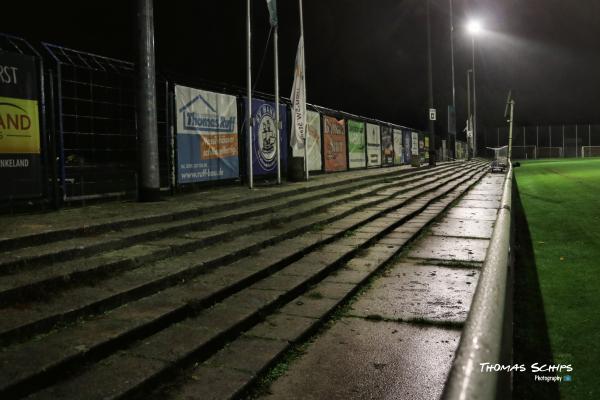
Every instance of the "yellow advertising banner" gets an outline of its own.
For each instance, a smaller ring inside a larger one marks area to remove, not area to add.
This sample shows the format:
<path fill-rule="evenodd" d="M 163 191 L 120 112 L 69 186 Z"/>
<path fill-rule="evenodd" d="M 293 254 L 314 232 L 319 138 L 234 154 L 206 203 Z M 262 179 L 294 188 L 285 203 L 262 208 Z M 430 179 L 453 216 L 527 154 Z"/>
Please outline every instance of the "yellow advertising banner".
<path fill-rule="evenodd" d="M 23 154 L 40 154 L 40 134 L 38 112 L 38 104 L 37 100 L 18 99 L 6 97 L 0 97 L 0 154 L 15 154 L 19 153 Z"/>

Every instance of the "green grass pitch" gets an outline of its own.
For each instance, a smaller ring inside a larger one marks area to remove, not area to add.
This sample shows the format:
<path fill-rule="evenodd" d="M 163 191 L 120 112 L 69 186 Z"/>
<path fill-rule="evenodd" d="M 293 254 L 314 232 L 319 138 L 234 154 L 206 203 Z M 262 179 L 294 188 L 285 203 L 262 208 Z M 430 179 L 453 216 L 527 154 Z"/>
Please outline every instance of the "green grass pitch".
<path fill-rule="evenodd" d="M 555 398 L 559 393 L 561 399 L 600 399 L 600 163 L 600 159 L 544 160 L 524 161 L 514 170 L 521 206 L 517 206 L 517 231 L 515 279 L 515 360 L 542 361 L 545 353 L 550 354 L 555 364 L 572 364 L 572 373 L 557 373 L 554 375 L 571 375 L 573 381 L 559 383 L 553 386 L 548 384 L 528 384 L 527 380 L 533 377 L 516 376 L 515 391 L 522 398 Z"/>

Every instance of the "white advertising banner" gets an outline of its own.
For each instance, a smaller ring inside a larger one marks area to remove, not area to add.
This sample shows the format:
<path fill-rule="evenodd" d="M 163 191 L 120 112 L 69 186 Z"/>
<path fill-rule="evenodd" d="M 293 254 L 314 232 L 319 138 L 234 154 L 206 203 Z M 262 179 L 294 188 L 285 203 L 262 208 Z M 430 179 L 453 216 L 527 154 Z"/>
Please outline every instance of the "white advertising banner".
<path fill-rule="evenodd" d="M 402 130 L 398 129 L 393 129 L 393 136 L 394 158 L 394 164 L 404 164 L 403 139 L 403 134 Z"/>
<path fill-rule="evenodd" d="M 178 170 L 178 183 L 187 183 L 213 180 L 237 178 L 239 174 L 237 115 L 237 97 L 188 87 L 175 85 L 175 96 L 177 116 L 176 122 Z"/>
<path fill-rule="evenodd" d="M 320 114 L 314 111 L 307 111 L 306 118 L 306 127 L 308 131 L 308 167 L 309 171 L 322 171 L 322 155 Z M 304 157 L 303 149 L 300 154 L 294 154 L 294 156 Z"/>
<path fill-rule="evenodd" d="M 308 142 L 308 165 L 309 171 L 322 171 L 322 156 L 321 133 L 321 128 L 320 115 L 318 112 L 307 110 L 306 117 L 306 127 L 309 133 Z M 301 146 L 292 146 L 292 153 L 294 157 L 304 157 L 304 146 L 302 141 Z"/>
<path fill-rule="evenodd" d="M 367 134 L 367 167 L 381 166 L 381 137 L 380 126 L 378 125 L 368 123 L 366 124 Z"/>
<path fill-rule="evenodd" d="M 411 144 L 412 142 L 411 151 L 412 156 L 418 156 L 419 154 L 419 133 L 417 132 L 412 132 L 412 139 Z"/>

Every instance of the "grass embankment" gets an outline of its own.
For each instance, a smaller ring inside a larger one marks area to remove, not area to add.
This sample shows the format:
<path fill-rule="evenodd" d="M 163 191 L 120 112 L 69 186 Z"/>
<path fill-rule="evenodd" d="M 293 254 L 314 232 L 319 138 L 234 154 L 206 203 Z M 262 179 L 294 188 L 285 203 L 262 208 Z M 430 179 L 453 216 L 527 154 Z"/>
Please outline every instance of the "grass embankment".
<path fill-rule="evenodd" d="M 533 382 L 533 374 L 515 374 L 515 397 L 527 399 L 557 399 L 559 392 L 562 399 L 600 399 L 600 284 L 600 159 L 542 160 L 521 162 L 521 167 L 514 169 L 520 201 L 515 199 L 517 242 L 515 277 L 515 362 L 529 365 L 534 362 L 542 363 L 550 361 L 556 364 L 572 364 L 572 373 L 555 373 L 560 376 L 571 375 L 573 381 L 554 384 Z"/>

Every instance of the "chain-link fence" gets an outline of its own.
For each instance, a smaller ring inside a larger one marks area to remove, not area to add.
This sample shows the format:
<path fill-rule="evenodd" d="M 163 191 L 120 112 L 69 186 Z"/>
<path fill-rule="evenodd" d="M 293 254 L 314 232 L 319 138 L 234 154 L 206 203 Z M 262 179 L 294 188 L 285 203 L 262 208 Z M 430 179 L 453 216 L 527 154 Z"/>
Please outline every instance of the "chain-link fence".
<path fill-rule="evenodd" d="M 57 128 L 59 132 L 58 153 L 60 157 L 60 174 L 64 201 L 133 195 L 136 189 L 137 154 L 135 84 L 135 69 L 133 63 L 79 51 L 46 43 L 42 44 L 52 59 L 55 72 L 53 105 L 57 118 Z M 157 79 L 157 112 L 160 158 L 161 188 L 170 187 L 170 149 L 171 143 L 167 120 L 168 88 L 166 80 Z"/>
<path fill-rule="evenodd" d="M 600 155 L 600 125 L 594 124 L 564 124 L 559 125 L 547 125 L 519 126 L 513 128 L 512 159 L 519 159 L 575 157 Z M 484 133 L 486 141 L 491 147 L 500 147 L 508 144 L 509 127 L 500 128 L 485 128 Z"/>

